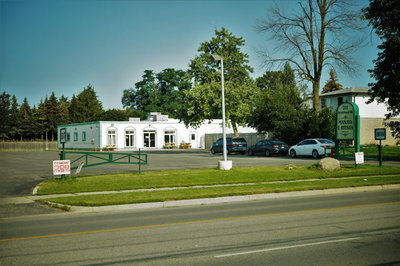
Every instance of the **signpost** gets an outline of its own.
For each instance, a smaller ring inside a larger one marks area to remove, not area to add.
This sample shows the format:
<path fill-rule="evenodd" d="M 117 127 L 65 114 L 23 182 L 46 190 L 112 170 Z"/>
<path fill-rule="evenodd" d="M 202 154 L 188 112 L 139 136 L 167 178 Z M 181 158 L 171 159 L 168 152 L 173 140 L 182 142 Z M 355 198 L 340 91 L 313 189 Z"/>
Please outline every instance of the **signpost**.
<path fill-rule="evenodd" d="M 345 102 L 339 105 L 337 109 L 336 116 L 336 131 L 335 152 L 335 156 L 337 160 L 339 157 L 339 148 L 340 150 L 339 141 L 341 140 L 350 141 L 355 140 L 355 151 L 356 153 L 360 152 L 360 123 L 359 110 L 358 106 L 354 103 Z M 356 167 L 360 166 L 356 161 Z"/>
<path fill-rule="evenodd" d="M 386 128 L 376 128 L 375 131 L 375 140 L 379 140 L 380 142 L 378 147 L 379 155 L 379 162 L 380 168 L 382 165 L 383 158 L 382 151 L 382 140 L 386 140 Z"/>
<path fill-rule="evenodd" d="M 67 140 L 67 135 L 66 128 L 61 128 L 60 131 L 60 142 L 62 145 L 62 150 L 60 154 L 60 160 L 64 160 L 65 158 L 65 153 L 64 148 L 65 150 L 65 144 Z M 60 174 L 63 176 L 61 176 L 64 181 L 65 178 L 65 174 Z M 54 169 L 54 161 L 53 163 L 53 171 Z"/>

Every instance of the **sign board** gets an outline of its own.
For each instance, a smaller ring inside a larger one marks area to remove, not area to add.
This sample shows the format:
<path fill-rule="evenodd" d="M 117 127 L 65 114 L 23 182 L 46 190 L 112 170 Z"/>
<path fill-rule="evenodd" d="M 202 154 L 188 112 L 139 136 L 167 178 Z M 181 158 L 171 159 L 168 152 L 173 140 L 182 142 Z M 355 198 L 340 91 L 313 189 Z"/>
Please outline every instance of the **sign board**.
<path fill-rule="evenodd" d="M 364 162 L 364 153 L 362 152 L 356 152 L 355 155 L 356 164 L 363 164 Z"/>
<path fill-rule="evenodd" d="M 63 175 L 70 174 L 70 160 L 57 160 L 53 161 L 53 175 Z"/>
<path fill-rule="evenodd" d="M 375 131 L 375 140 L 386 140 L 386 128 L 376 128 Z"/>
<path fill-rule="evenodd" d="M 66 143 L 67 134 L 66 133 L 66 128 L 61 128 L 60 131 L 60 142 L 61 144 Z"/>
<path fill-rule="evenodd" d="M 356 117 L 358 114 L 358 106 L 353 103 L 351 103 L 345 102 L 338 106 L 337 110 L 336 121 L 336 140 L 354 140 L 356 136 L 357 127 L 356 122 Z"/>

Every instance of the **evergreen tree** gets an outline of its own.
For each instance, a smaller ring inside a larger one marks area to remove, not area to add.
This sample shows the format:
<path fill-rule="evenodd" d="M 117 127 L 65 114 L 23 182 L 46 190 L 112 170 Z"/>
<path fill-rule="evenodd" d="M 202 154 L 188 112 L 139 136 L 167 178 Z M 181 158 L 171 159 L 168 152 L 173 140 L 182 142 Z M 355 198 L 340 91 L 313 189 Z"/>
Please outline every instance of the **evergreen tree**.
<path fill-rule="evenodd" d="M 10 116 L 10 109 L 11 105 L 10 100 L 10 95 L 5 92 L 3 92 L 0 96 L 0 136 L 3 140 L 8 137 L 9 132 L 10 128 L 9 126 Z"/>
<path fill-rule="evenodd" d="M 80 123 L 96 121 L 100 120 L 101 116 L 104 111 L 101 103 L 97 98 L 96 92 L 90 84 L 84 90 L 77 95 L 78 96 L 73 95 L 69 109 L 70 118 L 72 123 Z"/>
<path fill-rule="evenodd" d="M 337 82 L 338 78 L 337 79 L 336 74 L 334 70 L 335 69 L 331 69 L 329 73 L 330 77 L 328 81 L 326 82 L 324 87 L 322 93 L 325 93 L 339 90 L 343 89 L 343 86 L 339 83 Z"/>
<path fill-rule="evenodd" d="M 32 125 L 32 111 L 26 97 L 25 97 L 21 106 L 19 110 L 21 118 L 19 127 L 21 134 L 21 141 L 24 137 L 27 138 L 31 138 L 33 134 Z"/>
<path fill-rule="evenodd" d="M 19 110 L 19 104 L 15 95 L 13 95 L 11 100 L 10 117 L 9 123 L 10 127 L 10 131 L 9 132 L 10 135 L 13 140 L 18 139 L 19 136 L 20 138 L 21 132 L 21 131 L 19 127 L 21 123 L 21 118 Z"/>

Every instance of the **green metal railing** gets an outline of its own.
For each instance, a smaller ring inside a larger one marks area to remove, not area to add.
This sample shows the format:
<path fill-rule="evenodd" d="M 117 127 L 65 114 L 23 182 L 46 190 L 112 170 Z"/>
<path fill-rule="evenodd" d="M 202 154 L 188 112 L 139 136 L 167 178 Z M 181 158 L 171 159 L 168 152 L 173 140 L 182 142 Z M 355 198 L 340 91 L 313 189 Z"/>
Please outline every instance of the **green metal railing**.
<path fill-rule="evenodd" d="M 144 154 L 139 151 L 138 153 L 133 153 L 111 152 L 98 152 L 76 151 L 66 151 L 64 150 L 60 152 L 60 159 L 63 160 L 68 159 L 65 157 L 69 154 L 74 155 L 78 155 L 78 157 L 70 161 L 70 170 L 78 169 L 78 167 L 89 167 L 107 164 L 111 163 L 118 164 L 137 164 L 139 167 L 139 175 L 141 172 L 141 165 L 147 164 L 148 158 L 147 154 Z M 79 164 L 74 166 L 72 165 L 78 163 Z"/>
<path fill-rule="evenodd" d="M 379 146 L 375 145 L 360 145 L 360 151 L 364 153 L 364 160 L 379 160 Z M 354 146 L 340 146 L 340 150 L 336 151 L 339 155 L 339 159 L 354 159 L 355 157 L 356 147 Z"/>

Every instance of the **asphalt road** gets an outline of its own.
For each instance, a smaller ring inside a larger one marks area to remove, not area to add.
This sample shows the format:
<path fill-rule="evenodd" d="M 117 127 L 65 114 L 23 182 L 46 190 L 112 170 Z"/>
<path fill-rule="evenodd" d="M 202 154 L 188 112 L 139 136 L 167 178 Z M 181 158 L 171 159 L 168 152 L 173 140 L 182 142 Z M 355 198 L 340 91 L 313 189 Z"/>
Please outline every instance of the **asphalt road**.
<path fill-rule="evenodd" d="M 400 264 L 400 190 L 385 190 L 387 191 L 342 194 L 338 195 L 291 198 L 188 207 L 156 209 L 104 213 L 43 215 L 4 219 L 0 220 L 0 265 L 7 265 L 184 265 L 391 265 Z"/>

